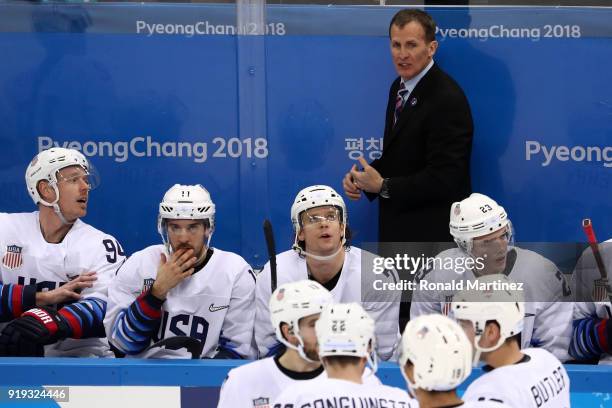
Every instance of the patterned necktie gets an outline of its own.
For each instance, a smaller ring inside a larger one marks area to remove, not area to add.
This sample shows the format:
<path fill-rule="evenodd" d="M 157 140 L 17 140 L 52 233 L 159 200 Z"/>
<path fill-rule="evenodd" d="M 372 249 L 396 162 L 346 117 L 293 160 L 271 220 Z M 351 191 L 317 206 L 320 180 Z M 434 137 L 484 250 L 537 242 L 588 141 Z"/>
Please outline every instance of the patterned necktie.
<path fill-rule="evenodd" d="M 398 91 L 397 94 L 395 107 L 394 120 L 394 127 L 397 122 L 400 115 L 403 109 L 404 103 L 404 98 L 403 98 L 408 91 L 404 86 L 404 82 L 400 82 L 400 86 Z"/>

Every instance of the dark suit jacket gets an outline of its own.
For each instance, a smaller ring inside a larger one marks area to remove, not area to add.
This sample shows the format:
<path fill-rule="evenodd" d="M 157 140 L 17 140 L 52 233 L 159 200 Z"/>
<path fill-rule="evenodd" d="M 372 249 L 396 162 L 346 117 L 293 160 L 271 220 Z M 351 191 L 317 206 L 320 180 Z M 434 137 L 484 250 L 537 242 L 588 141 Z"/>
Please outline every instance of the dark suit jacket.
<path fill-rule="evenodd" d="M 395 103 L 400 81 L 399 76 L 393 83 L 390 89 L 387 108 L 382 157 L 370 163 L 385 178 L 389 178 L 389 199 L 379 198 L 379 240 L 385 242 L 452 242 L 449 232 L 450 207 L 453 202 L 466 198 L 471 192 L 470 165 L 473 131 L 471 111 L 464 93 L 455 81 L 434 64 L 417 85 L 408 98 L 396 125 L 393 126 Z M 375 199 L 376 195 L 368 194 L 369 199 Z"/>

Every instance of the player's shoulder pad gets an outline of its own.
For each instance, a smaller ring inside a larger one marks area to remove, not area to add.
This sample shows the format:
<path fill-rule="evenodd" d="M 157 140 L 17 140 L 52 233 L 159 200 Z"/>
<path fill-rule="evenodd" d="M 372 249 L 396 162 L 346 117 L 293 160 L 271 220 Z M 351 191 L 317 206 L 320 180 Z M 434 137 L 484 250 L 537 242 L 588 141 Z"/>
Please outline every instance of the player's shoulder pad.
<path fill-rule="evenodd" d="M 530 273 L 536 273 L 545 276 L 546 274 L 550 274 L 554 275 L 558 269 L 554 262 L 539 253 L 531 250 L 515 247 L 511 249 L 516 251 L 518 259 L 517 258 L 517 263 L 526 264 L 531 266 L 529 269 Z"/>
<path fill-rule="evenodd" d="M 300 279 L 299 274 L 299 266 L 301 262 L 305 262 L 296 252 L 290 249 L 276 255 L 276 259 L 278 275 L 278 285 Z M 257 276 L 257 286 L 262 285 L 270 287 L 270 263 L 268 260 L 261 271 Z"/>
<path fill-rule="evenodd" d="M 140 276 L 140 272 L 144 270 L 151 270 L 156 271 L 161 259 L 161 254 L 166 252 L 163 245 L 153 245 L 137 251 L 130 256 L 117 271 L 117 275 L 132 278 L 136 276 Z"/>
<path fill-rule="evenodd" d="M 222 265 L 222 269 L 230 279 L 237 279 L 246 270 L 253 279 L 253 283 L 255 283 L 255 276 L 252 269 L 253 269 L 247 261 L 241 256 L 233 252 L 221 250 L 214 247 L 213 258 L 211 259 L 218 258 L 214 261 L 216 265 Z"/>
<path fill-rule="evenodd" d="M 34 224 L 37 219 L 37 212 L 31 212 L 29 213 L 0 213 L 0 238 L 9 236 L 12 234 L 17 234 L 22 235 L 24 230 L 27 231 L 34 227 Z M 36 226 L 37 230 L 40 227 Z"/>
<path fill-rule="evenodd" d="M 453 260 L 462 257 L 467 257 L 460 248 L 451 248 L 441 252 L 434 257 L 429 257 L 425 258 L 425 264 L 415 275 L 415 281 L 417 282 L 423 279 L 427 276 L 431 279 L 434 274 L 449 272 L 455 273 L 454 271 L 446 269 L 438 269 L 438 265 L 443 267 L 446 263 L 453 264 L 445 260 Z M 435 280 L 435 278 L 431 280 Z"/>

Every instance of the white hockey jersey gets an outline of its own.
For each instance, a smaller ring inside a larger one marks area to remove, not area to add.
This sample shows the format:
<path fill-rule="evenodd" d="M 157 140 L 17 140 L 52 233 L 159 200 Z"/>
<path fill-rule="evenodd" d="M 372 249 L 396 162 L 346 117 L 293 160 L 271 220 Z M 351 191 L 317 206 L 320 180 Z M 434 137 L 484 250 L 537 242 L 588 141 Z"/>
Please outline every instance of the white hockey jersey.
<path fill-rule="evenodd" d="M 332 406 L 337 407 L 368 407 L 418 408 L 418 402 L 410 397 L 407 392 L 398 388 L 382 385 L 372 385 L 358 384 L 347 380 L 324 378 L 316 380 L 294 384 L 285 389 L 274 401 L 270 408 L 311 408 Z"/>
<path fill-rule="evenodd" d="M 45 240 L 41 232 L 38 212 L 9 214 L 0 213 L 0 273 L 2 283 L 9 284 L 37 285 L 37 291 L 52 290 L 85 272 L 97 272 L 97 278 L 92 288 L 85 288 L 81 293 L 84 298 L 96 298 L 106 302 L 108 287 L 117 270 L 125 260 L 124 252 L 117 240 L 112 236 L 104 233 L 79 220 L 75 222 L 61 243 L 50 243 Z M 86 338 L 84 339 L 66 339 L 45 347 L 45 356 L 69 356 L 78 357 L 101 356 L 112 356 L 106 338 Z"/>
<path fill-rule="evenodd" d="M 525 311 L 524 328 L 521 336 L 522 342 L 521 348 L 541 347 L 551 352 L 563 362 L 569 359 L 568 351 L 572 330 L 571 322 L 574 304 L 570 301 L 571 292 L 565 278 L 552 262 L 533 251 L 512 247 L 508 253 L 506 274 L 512 280 L 523 284 L 525 303 Z M 447 290 L 421 290 L 421 281 L 428 283 L 462 283 L 466 289 L 465 282 L 475 280 L 475 275 L 469 269 L 460 275 L 449 266 L 461 264 L 457 259 L 466 257 L 465 253 L 457 247 L 442 252 L 436 256 L 445 262 L 435 262 L 436 266 L 441 264 L 449 268 L 441 268 L 425 269 L 419 272 L 416 281 L 416 289 L 413 294 L 410 314 L 412 318 L 426 314 L 439 313 L 448 314 L 453 295 L 459 290 L 451 288 Z"/>
<path fill-rule="evenodd" d="M 496 368 L 484 374 L 469 385 L 462 399 L 468 401 L 485 401 L 489 400 L 501 402 L 515 408 L 570 408 L 570 381 L 567 373 L 562 363 L 553 355 L 546 350 L 530 348 L 521 351 L 525 354 L 525 358 L 516 364 Z"/>
<path fill-rule="evenodd" d="M 400 338 L 399 329 L 399 306 L 401 291 L 376 291 L 372 283 L 373 279 L 380 279 L 391 282 L 397 282 L 397 273 L 374 275 L 371 270 L 362 270 L 362 250 L 353 246 L 345 255 L 345 260 L 337 283 L 331 291 L 334 300 L 339 303 L 359 302 L 375 321 L 375 331 L 378 357 L 386 361 L 393 356 L 397 344 Z M 270 266 L 268 261 L 257 277 L 255 338 L 261 358 L 268 355 L 269 351 L 280 344 L 277 340 L 271 322 L 268 303 L 271 295 Z M 302 258 L 293 250 L 289 250 L 277 255 L 277 285 L 280 286 L 285 283 L 308 279 L 306 259 Z M 368 259 L 373 255 L 367 253 Z"/>
<path fill-rule="evenodd" d="M 246 364 L 231 370 L 221 388 L 218 408 L 252 408 L 269 406 L 275 398 L 279 396 L 281 392 L 293 384 L 309 381 L 321 378 L 327 378 L 326 372 L 322 369 L 309 373 L 299 373 L 280 368 L 278 357 L 270 357 Z M 381 385 L 380 381 L 376 376 L 371 374 L 371 370 L 367 367 L 362 378 L 364 385 Z"/>
<path fill-rule="evenodd" d="M 601 278 L 601 274 L 596 265 L 592 250 L 589 248 L 585 249 L 578 261 L 572 276 L 573 284 L 573 288 L 576 300 L 574 307 L 574 320 L 578 320 L 587 318 L 602 319 L 612 319 L 612 305 L 605 291 L 598 291 L 594 283 Z M 612 240 L 607 241 L 599 244 L 599 250 L 601 257 L 607 272 L 612 274 Z M 606 353 L 601 355 L 599 360 L 599 364 L 612 365 L 612 355 Z M 574 333 L 575 338 L 572 341 L 579 341 L 580 334 Z M 610 276 L 608 279 L 610 283 Z"/>
<path fill-rule="evenodd" d="M 253 324 L 256 311 L 253 306 L 255 285 L 255 277 L 246 261 L 239 255 L 214 248 L 213 253 L 204 267 L 183 281 L 169 292 L 162 306 L 161 321 L 158 332 L 152 339 L 153 343 L 165 338 L 177 336 L 188 336 L 196 338 L 204 343 L 202 357 L 214 357 L 219 344 L 246 358 L 253 358 L 255 353 L 252 343 Z M 119 324 L 120 320 L 140 294 L 150 289 L 156 277 L 162 252 L 169 258 L 164 245 L 153 245 L 133 254 L 118 272 L 109 289 L 109 300 L 108 311 L 104 322 L 110 342 L 120 350 L 129 354 L 130 340 L 136 337 L 125 323 Z M 168 350 L 167 358 L 177 357 L 177 353 Z M 135 353 L 135 357 L 148 357 L 147 352 Z M 160 350 L 154 350 L 155 356 L 161 357 Z"/>

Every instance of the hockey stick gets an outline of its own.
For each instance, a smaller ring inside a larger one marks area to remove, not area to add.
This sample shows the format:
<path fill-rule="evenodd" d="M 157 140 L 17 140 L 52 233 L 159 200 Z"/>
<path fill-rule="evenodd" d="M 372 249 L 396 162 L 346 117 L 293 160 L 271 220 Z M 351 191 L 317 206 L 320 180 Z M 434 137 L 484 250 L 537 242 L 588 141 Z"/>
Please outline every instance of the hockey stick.
<path fill-rule="evenodd" d="M 166 338 L 165 338 L 155 343 L 148 347 L 145 351 L 148 351 L 154 348 L 165 348 L 171 350 L 178 350 L 184 348 L 192 355 L 192 359 L 200 359 L 201 355 L 204 345 L 201 341 L 195 338 L 186 336 L 175 336 Z"/>
<path fill-rule="evenodd" d="M 582 221 L 582 225 L 590 247 L 591 247 L 599 273 L 600 273 L 601 279 L 595 280 L 595 292 L 605 290 L 607 297 L 612 304 L 612 292 L 609 286 L 607 272 L 600 253 L 598 243 L 591 220 L 587 218 Z M 605 295 L 601 295 L 594 301 L 602 301 L 605 299 Z M 610 314 L 609 309 L 608 312 Z"/>
<path fill-rule="evenodd" d="M 265 219 L 263 224 L 263 228 L 267 249 L 269 258 L 271 274 L 271 292 L 274 292 L 277 286 L 277 273 L 276 254 L 274 236 L 271 222 L 267 219 Z"/>

